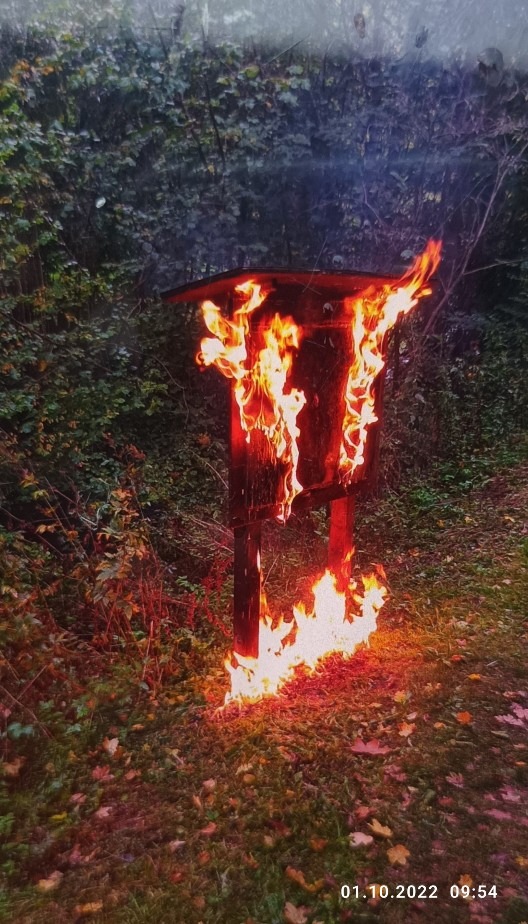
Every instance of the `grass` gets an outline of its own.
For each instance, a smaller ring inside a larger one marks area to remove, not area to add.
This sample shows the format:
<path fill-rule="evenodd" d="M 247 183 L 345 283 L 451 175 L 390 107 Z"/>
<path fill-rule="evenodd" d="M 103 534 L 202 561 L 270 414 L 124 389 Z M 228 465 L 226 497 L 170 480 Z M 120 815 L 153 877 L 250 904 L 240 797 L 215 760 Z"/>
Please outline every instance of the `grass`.
<path fill-rule="evenodd" d="M 391 594 L 372 643 L 347 662 L 333 657 L 315 677 L 298 677 L 281 697 L 244 709 L 217 710 L 226 689 L 222 661 L 226 641 L 211 629 L 207 639 L 189 635 L 178 650 L 181 668 L 173 683 L 154 696 L 135 687 L 125 669 L 98 667 L 75 698 L 61 699 L 58 681 L 46 701 L 32 706 L 40 726 L 23 710 L 4 755 L 1 810 L 3 821 L 1 920 L 23 924 L 85 920 L 129 924 L 252 924 L 362 922 L 459 924 L 520 924 L 528 919 L 528 725 L 527 610 L 528 543 L 523 518 L 528 505 L 528 465 L 521 462 L 464 493 L 431 485 L 425 493 L 373 503 L 359 521 L 357 560 L 361 568 L 378 559 L 386 567 Z M 307 583 L 307 565 L 322 562 L 321 517 L 317 514 L 302 530 L 272 531 L 268 537 L 269 593 L 281 603 Z M 438 899 L 354 899 L 354 885 L 362 896 L 374 884 L 387 884 L 390 894 L 405 885 L 438 886 Z M 497 887 L 497 897 L 467 901 L 449 896 L 450 885 Z M 357 737 L 388 750 L 371 756 L 353 752 Z M 356 831 L 374 837 L 370 844 L 352 849 L 349 836 Z M 348 901 L 339 895 L 343 884 L 352 887 Z M 373 833 L 374 819 L 390 833 Z"/>

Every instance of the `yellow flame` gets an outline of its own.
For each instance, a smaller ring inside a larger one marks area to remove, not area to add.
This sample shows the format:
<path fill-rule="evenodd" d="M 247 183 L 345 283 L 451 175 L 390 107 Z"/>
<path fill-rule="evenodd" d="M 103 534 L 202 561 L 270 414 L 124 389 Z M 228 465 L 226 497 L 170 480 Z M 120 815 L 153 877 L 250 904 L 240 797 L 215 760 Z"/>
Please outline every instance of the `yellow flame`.
<path fill-rule="evenodd" d="M 303 490 L 297 476 L 299 453 L 297 440 L 300 434 L 297 418 L 306 401 L 304 392 L 288 385 L 294 352 L 299 346 L 301 330 L 291 317 L 282 318 L 277 312 L 262 333 L 263 346 L 257 350 L 253 362 L 248 367 L 248 342 L 250 334 L 250 318 L 269 293 L 251 280 L 237 287 L 237 291 L 247 299 L 235 310 L 232 321 L 223 317 L 219 308 L 211 301 L 203 302 L 202 307 L 204 319 L 212 337 L 203 338 L 197 360 L 204 365 L 214 364 L 223 375 L 234 380 L 234 395 L 239 409 L 241 426 L 249 443 L 252 430 L 259 430 L 267 436 L 272 457 L 283 464 L 282 484 L 277 502 L 280 506 L 280 519 L 288 519 L 294 497 Z"/>
<path fill-rule="evenodd" d="M 349 658 L 361 643 L 366 642 L 376 627 L 377 616 L 386 596 L 386 589 L 374 574 L 362 578 L 363 594 L 357 592 L 356 585 L 352 583 L 353 598 L 358 608 L 357 615 L 352 619 L 347 618 L 346 594 L 337 591 L 336 576 L 328 568 L 312 587 L 314 602 L 310 613 L 301 602 L 293 608 L 294 618 L 289 623 L 282 619 L 275 628 L 269 613 L 265 612 L 260 622 L 258 658 L 245 657 L 235 653 L 224 662 L 231 679 L 231 690 L 226 694 L 225 704 L 233 702 L 255 702 L 265 696 L 273 695 L 292 678 L 297 667 L 302 666 L 309 672 L 313 672 L 324 658 L 338 652 Z"/>
<path fill-rule="evenodd" d="M 441 242 L 429 241 L 425 251 L 417 259 L 401 280 L 397 288 L 388 285 L 345 300 L 345 311 L 351 318 L 351 361 L 344 393 L 344 405 L 343 434 L 339 456 L 339 476 L 342 483 L 349 484 L 355 472 L 365 462 L 365 449 L 369 427 L 376 422 L 374 383 L 386 363 L 382 352 L 383 339 L 399 318 L 409 312 L 417 303 L 419 299 L 432 293 L 426 282 L 439 265 Z"/>

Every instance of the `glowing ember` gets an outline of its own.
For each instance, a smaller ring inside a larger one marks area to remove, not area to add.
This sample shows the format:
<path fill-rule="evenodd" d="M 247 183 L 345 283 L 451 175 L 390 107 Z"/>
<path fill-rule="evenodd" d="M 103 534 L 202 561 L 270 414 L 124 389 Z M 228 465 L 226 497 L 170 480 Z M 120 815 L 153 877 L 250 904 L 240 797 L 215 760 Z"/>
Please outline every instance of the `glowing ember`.
<path fill-rule="evenodd" d="M 429 241 L 425 252 L 417 258 L 415 262 L 402 279 L 397 289 L 389 285 L 345 300 L 345 311 L 351 318 L 351 361 L 344 396 L 345 410 L 339 460 L 339 471 L 341 483 L 350 484 L 355 471 L 364 463 L 368 428 L 377 420 L 375 408 L 374 383 L 385 364 L 382 352 L 383 338 L 401 316 L 407 314 L 417 303 L 420 298 L 432 293 L 426 282 L 439 265 L 441 242 Z"/>
<path fill-rule="evenodd" d="M 253 334 L 254 339 L 260 334 L 263 344 L 254 357 L 249 358 L 250 316 L 262 304 L 268 293 L 251 280 L 236 288 L 238 293 L 246 296 L 246 300 L 234 312 L 232 321 L 223 317 L 219 308 L 211 301 L 203 302 L 202 309 L 206 324 L 213 337 L 203 339 L 197 360 L 204 365 L 214 364 L 223 375 L 234 380 L 234 395 L 240 411 L 240 421 L 249 443 L 252 430 L 261 430 L 268 439 L 272 459 L 282 463 L 283 469 L 281 489 L 277 501 L 281 508 L 280 519 L 288 519 L 294 497 L 303 490 L 297 477 L 299 429 L 297 425 L 297 417 L 306 401 L 303 391 L 287 387 L 292 365 L 293 351 L 299 347 L 301 331 L 291 317 L 282 318 L 277 312 L 266 328 Z"/>
<path fill-rule="evenodd" d="M 244 657 L 236 653 L 224 661 L 231 678 L 231 691 L 226 694 L 225 702 L 254 702 L 267 695 L 273 695 L 293 676 L 296 668 L 302 664 L 309 672 L 313 672 L 321 661 L 330 654 L 338 652 L 349 658 L 361 643 L 366 642 L 376 627 L 377 615 L 383 604 L 387 590 L 374 574 L 362 578 L 364 593 L 358 593 L 354 582 L 349 586 L 359 613 L 352 620 L 346 617 L 346 595 L 337 591 L 335 575 L 327 569 L 313 586 L 314 604 L 310 613 L 302 603 L 294 607 L 294 619 L 290 623 L 281 620 L 275 628 L 268 613 L 264 612 L 260 625 L 258 658 Z"/>

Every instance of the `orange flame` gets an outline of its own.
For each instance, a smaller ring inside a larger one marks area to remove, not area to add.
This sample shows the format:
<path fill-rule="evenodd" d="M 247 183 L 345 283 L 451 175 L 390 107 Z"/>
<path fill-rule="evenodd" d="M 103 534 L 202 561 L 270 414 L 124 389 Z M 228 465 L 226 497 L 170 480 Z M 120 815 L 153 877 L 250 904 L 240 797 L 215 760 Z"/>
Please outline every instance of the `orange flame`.
<path fill-rule="evenodd" d="M 226 694 L 225 704 L 232 702 L 256 702 L 264 696 L 274 695 L 294 674 L 297 667 L 302 665 L 312 674 L 321 661 L 330 654 L 338 652 L 349 658 L 361 643 L 366 642 L 376 627 L 377 615 L 383 604 L 387 590 L 374 574 L 362 578 L 364 594 L 357 593 L 355 582 L 349 587 L 359 612 L 352 621 L 346 617 L 346 595 L 337 590 L 335 575 L 328 568 L 312 587 L 314 605 L 309 613 L 301 602 L 293 608 L 294 618 L 289 623 L 281 618 L 275 628 L 263 601 L 264 614 L 260 621 L 258 658 L 244 657 L 236 652 L 224 661 L 231 678 L 231 690 Z"/>
<path fill-rule="evenodd" d="M 281 509 L 280 519 L 285 520 L 289 515 L 294 497 L 303 490 L 297 476 L 299 452 L 297 441 L 300 434 L 297 418 L 306 401 L 304 393 L 296 388 L 287 388 L 292 365 L 293 351 L 299 347 L 301 330 L 291 317 L 282 318 L 277 312 L 262 334 L 264 344 L 248 368 L 248 344 L 250 332 L 250 318 L 269 293 L 251 280 L 237 287 L 236 291 L 246 296 L 246 300 L 234 312 L 232 321 L 223 317 L 219 308 L 211 301 L 203 302 L 202 309 L 206 324 L 213 337 L 202 339 L 197 361 L 205 365 L 214 364 L 223 375 L 234 380 L 234 395 L 240 411 L 240 422 L 249 443 L 252 430 L 259 430 L 267 436 L 273 458 L 284 464 L 281 495 L 277 499 Z"/>
<path fill-rule="evenodd" d="M 350 484 L 355 471 L 365 462 L 365 449 L 369 427 L 378 420 L 375 409 L 374 383 L 385 364 L 382 348 L 384 338 L 400 316 L 407 314 L 417 303 L 419 299 L 431 293 L 431 289 L 425 284 L 437 268 L 440 260 L 441 242 L 429 241 L 424 253 L 417 257 L 414 263 L 401 280 L 397 289 L 388 285 L 373 291 L 368 291 L 357 297 L 345 299 L 345 310 L 351 317 L 351 362 L 344 394 L 345 410 L 343 424 L 343 434 L 339 457 L 339 471 L 341 483 Z"/>

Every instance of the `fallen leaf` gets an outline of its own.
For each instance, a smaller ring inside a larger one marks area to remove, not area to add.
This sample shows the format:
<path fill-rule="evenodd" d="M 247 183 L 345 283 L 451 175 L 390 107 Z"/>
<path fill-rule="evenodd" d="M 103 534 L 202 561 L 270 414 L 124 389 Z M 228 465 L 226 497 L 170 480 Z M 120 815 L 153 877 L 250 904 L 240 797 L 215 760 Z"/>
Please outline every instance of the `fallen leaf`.
<path fill-rule="evenodd" d="M 111 780 L 115 777 L 110 773 L 108 766 L 96 766 L 92 771 L 91 775 L 94 780 L 102 782 L 106 782 Z"/>
<path fill-rule="evenodd" d="M 512 820 L 512 816 L 510 813 L 497 809 L 492 809 L 485 812 L 486 815 L 493 818 L 497 820 Z"/>
<path fill-rule="evenodd" d="M 254 783 L 256 779 L 255 775 L 251 773 L 247 773 L 243 775 L 243 783 L 247 785 L 250 785 Z"/>
<path fill-rule="evenodd" d="M 61 813 L 52 815 L 50 818 L 50 821 L 55 824 L 60 824 L 68 818 L 68 814 L 67 812 L 63 812 Z"/>
<path fill-rule="evenodd" d="M 386 839 L 391 838 L 393 833 L 391 829 L 387 826 L 383 826 L 378 820 L 374 818 L 372 822 L 368 824 L 373 833 L 378 836 Z"/>
<path fill-rule="evenodd" d="M 238 775 L 243 774 L 252 770 L 254 766 L 250 763 L 244 763 L 239 766 L 236 771 L 236 775 Z"/>
<path fill-rule="evenodd" d="M 57 870 L 52 872 L 48 878 L 44 879 L 40 879 L 37 883 L 37 889 L 42 892 L 48 892 L 53 890 L 57 888 L 60 884 L 63 877 L 63 873 Z"/>
<path fill-rule="evenodd" d="M 1 769 L 4 775 L 12 778 L 16 778 L 19 774 L 20 771 L 26 760 L 26 757 L 17 757 L 14 761 L 1 764 Z"/>
<path fill-rule="evenodd" d="M 323 878 L 312 883 L 307 882 L 302 871 L 297 870 L 291 866 L 287 866 L 285 871 L 288 878 L 295 882 L 306 891 L 312 894 L 320 891 L 324 884 Z"/>
<path fill-rule="evenodd" d="M 203 782 L 202 786 L 206 793 L 211 794 L 209 793 L 215 792 L 214 791 L 216 787 L 216 780 L 214 779 L 208 779 Z"/>
<path fill-rule="evenodd" d="M 410 697 L 410 693 L 403 691 L 397 691 L 393 696 L 394 702 L 401 704 L 407 702 Z"/>
<path fill-rule="evenodd" d="M 361 832 L 354 832 L 348 835 L 349 839 L 349 843 L 351 847 L 355 849 L 360 847 L 367 846 L 373 843 L 373 836 L 365 834 Z"/>
<path fill-rule="evenodd" d="M 110 756 L 114 757 L 119 746 L 119 739 L 116 737 L 109 739 L 108 737 L 104 737 L 102 744 L 103 750 Z"/>
<path fill-rule="evenodd" d="M 351 750 L 353 753 L 370 755 L 382 755 L 390 752 L 392 750 L 387 746 L 382 746 L 377 738 L 367 742 L 364 742 L 361 738 L 357 737 L 351 746 Z"/>
<path fill-rule="evenodd" d="M 100 820 L 108 818 L 111 814 L 114 809 L 110 806 L 102 806 L 94 813 L 94 817 Z"/>
<path fill-rule="evenodd" d="M 481 674 L 477 673 L 473 673 L 469 675 L 468 674 L 468 679 L 472 680 L 473 681 L 479 681 L 482 679 Z"/>
<path fill-rule="evenodd" d="M 78 792 L 73 794 L 70 798 L 70 803 L 77 805 L 83 805 L 86 801 L 86 795 L 82 793 Z"/>
<path fill-rule="evenodd" d="M 408 723 L 404 721 L 398 727 L 398 732 L 399 736 L 404 737 L 408 737 L 413 734 L 416 729 L 416 725 L 413 723 Z"/>
<path fill-rule="evenodd" d="M 369 895 L 370 896 L 367 903 L 371 906 L 375 907 L 379 902 L 381 898 L 380 891 L 381 885 L 377 883 L 369 883 L 367 887 Z"/>
<path fill-rule="evenodd" d="M 328 840 L 321 837 L 313 836 L 310 840 L 310 845 L 311 849 L 317 852 L 320 852 L 324 850 L 328 844 Z"/>
<path fill-rule="evenodd" d="M 469 874 L 462 874 L 459 879 L 457 884 L 461 887 L 465 885 L 471 888 L 473 884 L 473 880 Z"/>
<path fill-rule="evenodd" d="M 263 841 L 264 845 L 265 846 L 269 849 L 273 848 L 275 845 L 275 840 L 272 836 L 268 835 L 264 835 L 263 837 Z"/>
<path fill-rule="evenodd" d="M 136 723 L 131 726 L 131 731 L 136 732 L 142 731 L 145 727 L 144 724 L 138 723 Z"/>
<path fill-rule="evenodd" d="M 441 729 L 446 727 L 445 723 L 441 722 L 442 721 L 438 721 L 434 723 L 433 727 L 436 729 Z"/>
<path fill-rule="evenodd" d="M 446 781 L 450 784 L 458 788 L 463 788 L 465 783 L 463 775 L 459 773 L 452 772 L 445 777 Z"/>
<path fill-rule="evenodd" d="M 387 856 L 391 865 L 407 865 L 407 859 L 410 855 L 409 850 L 403 845 L 399 844 L 387 850 Z"/>
<path fill-rule="evenodd" d="M 286 902 L 283 912 L 284 921 L 288 924 L 306 924 L 309 909 L 304 906 L 295 907 L 291 902 Z"/>
<path fill-rule="evenodd" d="M 517 803 L 521 801 L 521 793 L 518 791 L 507 785 L 504 785 L 501 790 L 501 796 L 504 801 L 513 802 Z"/>
<path fill-rule="evenodd" d="M 528 858 L 521 856 L 515 856 L 515 861 L 518 866 L 523 869 L 528 869 Z"/>
<path fill-rule="evenodd" d="M 367 806 L 360 805 L 355 808 L 354 813 L 359 820 L 363 820 L 373 813 L 373 810 Z"/>
<path fill-rule="evenodd" d="M 217 826 L 214 822 L 210 822 L 206 827 L 200 830 L 200 834 L 204 836 L 211 836 L 217 831 Z"/>
<path fill-rule="evenodd" d="M 511 715 L 499 715 L 495 716 L 497 722 L 508 724 L 515 726 L 525 728 L 525 723 L 521 719 Z"/>
<path fill-rule="evenodd" d="M 99 913 L 103 908 L 103 901 L 93 901 L 95 902 L 90 902 L 80 905 L 76 905 L 74 909 L 75 914 L 80 917 L 84 917 Z"/>
<path fill-rule="evenodd" d="M 168 843 L 168 848 L 171 853 L 174 853 L 181 849 L 186 845 L 186 841 L 182 840 L 173 840 Z"/>
<path fill-rule="evenodd" d="M 473 718 L 471 713 L 468 711 L 463 711 L 456 714 L 456 718 L 459 723 L 465 725 L 471 724 Z"/>
<path fill-rule="evenodd" d="M 140 771 L 139 771 L 132 769 L 125 774 L 124 779 L 127 781 L 131 781 L 141 775 Z"/>
<path fill-rule="evenodd" d="M 203 805 L 201 800 L 199 796 L 197 795 L 193 795 L 192 798 L 193 805 L 197 808 L 200 813 L 203 813 Z"/>

